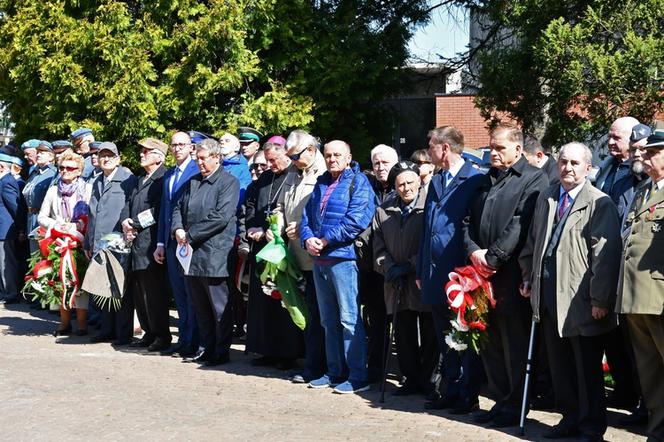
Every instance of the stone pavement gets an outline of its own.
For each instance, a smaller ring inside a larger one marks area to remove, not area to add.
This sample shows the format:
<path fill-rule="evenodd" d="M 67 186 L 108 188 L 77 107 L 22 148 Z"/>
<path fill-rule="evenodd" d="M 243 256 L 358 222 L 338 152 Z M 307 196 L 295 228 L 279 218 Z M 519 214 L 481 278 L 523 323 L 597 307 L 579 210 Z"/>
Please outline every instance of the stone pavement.
<path fill-rule="evenodd" d="M 148 354 L 143 351 L 115 350 L 108 344 L 91 344 L 83 337 L 52 338 L 51 333 L 57 325 L 57 317 L 45 312 L 34 312 L 23 304 L 0 307 L 0 440 L 23 441 L 57 440 L 77 441 L 138 440 L 253 440 L 288 441 L 386 440 L 495 441 L 518 440 L 515 428 L 504 430 L 489 430 L 473 424 L 469 417 L 455 417 L 441 411 L 430 413 L 424 412 L 422 399 L 414 397 L 402 398 L 387 396 L 385 404 L 379 404 L 378 385 L 372 385 L 371 391 L 357 395 L 337 395 L 328 390 L 315 390 L 288 382 L 286 373 L 275 369 L 253 367 L 241 344 L 233 345 L 232 363 L 220 367 L 207 369 L 183 363 L 179 359 Z M 528 441 L 541 439 L 541 432 L 560 418 L 557 414 L 531 411 L 526 432 Z M 611 441 L 640 441 L 646 438 L 610 427 L 605 438 Z M 486 410 L 492 403 L 482 397 L 481 406 Z M 615 421 L 617 414 L 613 412 L 610 420 Z"/>

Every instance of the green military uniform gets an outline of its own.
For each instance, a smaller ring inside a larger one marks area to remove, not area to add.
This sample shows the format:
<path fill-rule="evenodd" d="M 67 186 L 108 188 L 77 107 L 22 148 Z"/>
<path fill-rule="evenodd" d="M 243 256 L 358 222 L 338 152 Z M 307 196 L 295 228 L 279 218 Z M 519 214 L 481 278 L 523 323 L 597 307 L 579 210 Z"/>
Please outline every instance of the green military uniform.
<path fill-rule="evenodd" d="M 624 248 L 621 280 L 616 308 L 618 313 L 626 314 L 630 335 L 633 345 L 645 404 L 649 411 L 649 422 L 648 426 L 649 440 L 664 441 L 664 185 L 659 187 L 648 180 L 637 191 L 627 216 L 624 233 Z"/>

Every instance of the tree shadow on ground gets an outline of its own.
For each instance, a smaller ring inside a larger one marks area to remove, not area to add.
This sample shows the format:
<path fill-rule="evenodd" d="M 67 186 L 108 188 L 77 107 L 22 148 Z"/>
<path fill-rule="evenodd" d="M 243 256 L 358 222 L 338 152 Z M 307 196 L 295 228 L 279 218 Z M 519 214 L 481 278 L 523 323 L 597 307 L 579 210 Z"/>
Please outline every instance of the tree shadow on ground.
<path fill-rule="evenodd" d="M 52 334 L 56 327 L 59 321 L 58 316 L 53 315 L 46 311 L 36 311 L 29 310 L 29 306 L 25 304 L 4 305 L 5 310 L 9 311 L 24 312 L 28 312 L 35 319 L 27 319 L 15 316 L 5 316 L 0 319 L 0 326 L 3 325 L 9 327 L 2 333 L 19 336 L 42 336 Z"/>

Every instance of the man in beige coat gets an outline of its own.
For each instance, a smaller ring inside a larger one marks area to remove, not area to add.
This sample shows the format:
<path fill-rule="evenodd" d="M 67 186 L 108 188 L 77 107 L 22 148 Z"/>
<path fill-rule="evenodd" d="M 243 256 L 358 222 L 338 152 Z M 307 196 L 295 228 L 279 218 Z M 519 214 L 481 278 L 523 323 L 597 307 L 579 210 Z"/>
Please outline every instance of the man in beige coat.
<path fill-rule="evenodd" d="M 651 180 L 638 189 L 628 213 L 623 235 L 624 241 L 624 248 L 619 296 L 616 309 L 618 313 L 626 314 L 630 335 L 633 345 L 645 404 L 649 412 L 648 441 L 664 441 L 664 251 L 662 247 L 664 243 L 664 130 L 655 130 L 644 147 L 645 151 L 642 155 L 644 170 Z"/>
<path fill-rule="evenodd" d="M 520 257 L 523 276 L 522 295 L 531 297 L 534 319 L 540 322 L 540 329 L 548 353 L 556 403 L 564 418 L 543 436 L 554 439 L 580 435 L 585 441 L 601 440 L 607 427 L 602 366 L 602 336 L 616 326 L 616 321 L 613 312 L 619 263 L 620 243 L 619 222 L 615 206 L 609 197 L 592 186 L 587 177 L 591 167 L 592 154 L 586 146 L 580 143 L 569 143 L 561 148 L 558 164 L 561 185 L 555 184 L 542 193 L 538 199 L 528 239 Z"/>
<path fill-rule="evenodd" d="M 305 279 L 305 299 L 308 307 L 309 317 L 304 333 L 305 349 L 305 368 L 302 374 L 295 375 L 291 380 L 296 383 L 307 383 L 324 375 L 326 370 L 324 331 L 321 325 L 313 277 L 313 259 L 301 246 L 299 235 L 300 223 L 303 211 L 316 184 L 316 179 L 326 171 L 325 161 L 319 150 L 319 143 L 313 136 L 303 131 L 296 130 L 289 135 L 286 143 L 287 155 L 291 160 L 292 164 L 284 182 L 284 191 L 282 192 L 275 211 L 279 216 L 285 227 L 285 232 L 288 238 L 288 247 Z"/>

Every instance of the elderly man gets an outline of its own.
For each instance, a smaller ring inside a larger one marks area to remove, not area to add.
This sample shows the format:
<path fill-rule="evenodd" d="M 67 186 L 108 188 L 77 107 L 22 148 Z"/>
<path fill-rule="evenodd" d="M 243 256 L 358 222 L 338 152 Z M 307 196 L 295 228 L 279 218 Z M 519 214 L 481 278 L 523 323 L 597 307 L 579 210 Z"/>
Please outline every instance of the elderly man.
<path fill-rule="evenodd" d="M 154 254 L 155 261 L 160 264 L 166 263 L 169 281 L 178 313 L 178 343 L 163 351 L 162 355 L 177 354 L 183 357 L 191 357 L 195 355 L 198 349 L 198 331 L 191 296 L 184 282 L 182 269 L 176 257 L 177 244 L 171 237 L 172 214 L 180 199 L 190 179 L 200 171 L 191 157 L 192 145 L 190 136 L 184 132 L 176 132 L 171 136 L 170 149 L 177 163 L 164 174 L 163 185 L 158 224 L 157 245 Z"/>
<path fill-rule="evenodd" d="M 215 366 L 229 362 L 232 336 L 232 306 L 229 297 L 227 260 L 233 246 L 236 233 L 236 222 L 235 217 L 239 196 L 239 181 L 221 167 L 221 146 L 214 139 L 205 139 L 196 145 L 196 159 L 200 172 L 190 180 L 186 190 L 173 212 L 172 229 L 175 238 L 180 246 L 190 246 L 192 250 L 191 262 L 185 278 L 196 312 L 196 317 L 204 350 L 186 362 L 202 363 L 206 366 Z"/>
<path fill-rule="evenodd" d="M 119 152 L 116 145 L 111 142 L 104 142 L 100 147 L 99 154 L 100 164 L 103 174 L 94 181 L 89 207 L 89 222 L 83 246 L 87 256 L 91 257 L 99 251 L 101 240 L 105 235 L 114 232 L 122 232 L 122 212 L 137 184 L 137 178 L 126 168 L 122 167 Z M 114 340 L 114 345 L 125 345 L 130 343 L 133 335 L 133 301 L 130 294 L 123 297 L 122 306 L 119 312 L 114 312 L 101 309 L 101 324 L 99 333 L 91 338 L 91 342 L 101 342 Z"/>
<path fill-rule="evenodd" d="M 630 173 L 615 183 L 611 197 L 618 208 L 619 218 L 623 221 L 634 197 L 637 188 L 649 177 L 645 174 L 642 159 L 643 148 L 652 132 L 651 128 L 644 124 L 638 124 L 632 128 L 632 132 L 630 136 L 629 158 L 630 166 Z"/>
<path fill-rule="evenodd" d="M 555 184 L 539 194 L 528 239 L 520 257 L 523 279 L 521 294 L 525 297 L 530 297 L 534 318 L 540 322 L 541 335 L 545 341 L 556 403 L 562 415 L 561 421 L 542 436 L 557 439 L 580 435 L 584 441 L 601 441 L 607 426 L 602 365 L 602 337 L 617 325 L 613 312 L 618 274 L 620 246 L 620 228 L 615 206 L 607 195 L 593 187 L 587 178 L 592 165 L 592 153 L 586 145 L 574 142 L 561 147 L 558 162 L 560 184 Z"/>
<path fill-rule="evenodd" d="M 252 271 L 247 310 L 247 350 L 261 356 L 252 362 L 255 366 L 274 365 L 284 370 L 294 368 L 296 359 L 303 355 L 303 337 L 301 332 L 292 321 L 288 313 L 281 305 L 281 301 L 268 296 L 263 291 L 256 271 Z M 275 143 L 266 143 L 263 150 L 270 169 L 262 174 L 258 180 L 252 184 L 252 192 L 247 195 L 245 225 L 251 250 L 249 258 L 253 269 L 265 264 L 257 264 L 255 256 L 267 243 L 271 234 L 268 218 L 274 211 L 284 191 L 287 174 L 291 161 L 286 154 L 285 147 Z"/>
<path fill-rule="evenodd" d="M 520 129 L 513 125 L 501 124 L 492 130 L 490 138 L 490 153 L 491 169 L 482 179 L 470 205 L 469 217 L 464 229 L 465 247 L 472 264 L 482 276 L 490 278 L 497 302 L 496 309 L 490 310 L 488 318 L 491 326 L 487 333 L 487 341 L 480 353 L 487 375 L 491 396 L 497 401 L 491 409 L 474 417 L 477 423 L 490 423 L 494 428 L 517 425 L 524 379 L 531 311 L 527 301 L 519 295 L 519 284 L 521 277 L 518 258 L 526 238 L 536 200 L 540 191 L 547 187 L 547 178 L 541 170 L 529 164 L 522 154 L 523 135 Z"/>
<path fill-rule="evenodd" d="M 43 201 L 47 191 L 51 184 L 57 172 L 54 162 L 54 156 L 52 147 L 45 144 L 39 144 L 37 148 L 37 153 L 35 167 L 30 174 L 23 190 L 23 194 L 27 208 L 27 219 L 26 234 L 30 234 L 38 225 L 37 219 Z M 37 249 L 37 242 L 32 238 L 29 243 L 31 253 Z"/>
<path fill-rule="evenodd" d="M 608 140 L 609 156 L 600 164 L 595 181 L 594 185 L 608 195 L 611 195 L 614 184 L 630 173 L 629 151 L 630 137 L 632 130 L 640 122 L 636 119 L 628 116 L 619 118 L 614 121 L 610 127 L 608 135 Z"/>
<path fill-rule="evenodd" d="M 131 251 L 132 255 L 131 265 L 132 271 L 132 292 L 137 315 L 144 334 L 140 340 L 130 345 L 134 347 L 147 347 L 148 351 L 163 351 L 169 348 L 172 339 L 169 327 L 168 292 L 165 283 L 166 276 L 163 267 L 153 259 L 157 241 L 157 223 L 163 188 L 163 178 L 166 170 L 163 164 L 168 150 L 167 144 L 155 138 L 147 138 L 138 142 L 140 149 L 140 163 L 146 174 L 138 179 L 138 185 L 132 194 L 125 211 L 129 216 L 121 222 L 125 238 L 132 241 Z"/>
<path fill-rule="evenodd" d="M 40 140 L 35 139 L 31 139 L 24 142 L 21 146 L 22 151 L 27 163 L 29 167 L 28 174 L 29 176 L 34 171 L 37 160 L 37 149 L 40 143 Z"/>
<path fill-rule="evenodd" d="M 441 397 L 426 404 L 427 409 L 451 409 L 454 414 L 466 414 L 479 408 L 478 396 L 482 375 L 480 358 L 472 351 L 461 354 L 449 348 L 443 339 L 450 326 L 451 313 L 442 291 L 448 275 L 454 268 L 465 264 L 465 251 L 463 241 L 463 221 L 466 216 L 470 202 L 479 184 L 481 175 L 471 162 L 463 159 L 461 155 L 464 150 L 464 137 L 462 132 L 454 126 L 441 126 L 429 132 L 429 156 L 440 172 L 434 175 L 428 189 L 424 213 L 424 222 L 417 263 L 417 277 L 423 303 L 431 307 L 434 327 L 438 341 L 438 349 L 443 355 L 443 370 L 446 381 Z"/>
<path fill-rule="evenodd" d="M 254 157 L 260 146 L 260 142 L 263 135 L 256 130 L 250 127 L 240 127 L 238 131 L 238 137 L 241 147 L 241 153 L 247 161 L 249 165 L 253 164 Z"/>
<path fill-rule="evenodd" d="M 78 154 L 84 157 L 85 161 L 85 166 L 81 178 L 86 181 L 90 181 L 95 167 L 93 165 L 91 160 L 90 143 L 95 142 L 95 139 L 90 128 L 79 128 L 71 133 L 70 137 L 75 151 Z"/>
<path fill-rule="evenodd" d="M 640 187 L 637 191 L 627 217 L 625 228 L 623 232 L 624 248 L 617 312 L 626 315 L 631 339 L 633 344 L 642 392 L 646 406 L 649 412 L 648 427 L 648 440 L 657 441 L 664 441 L 664 377 L 664 302 L 664 256 L 661 252 L 661 245 L 664 239 L 664 130 L 658 129 L 649 136 L 644 147 L 643 160 L 644 171 L 650 178 L 650 182 Z"/>
<path fill-rule="evenodd" d="M 303 211 L 313 191 L 317 178 L 326 171 L 324 159 L 319 150 L 319 142 L 310 134 L 300 130 L 292 131 L 286 142 L 287 155 L 291 160 L 293 165 L 284 182 L 284 190 L 281 194 L 275 211 L 280 217 L 285 227 L 285 232 L 288 239 L 288 247 L 304 277 L 305 283 L 304 295 L 309 315 L 304 332 L 305 356 L 305 365 L 303 373 L 295 375 L 291 380 L 296 383 L 307 383 L 324 375 L 326 368 L 324 331 L 321 325 L 313 274 L 313 258 L 301 247 L 300 238 L 300 223 Z"/>
<path fill-rule="evenodd" d="M 309 383 L 310 388 L 334 387 L 334 392 L 342 394 L 354 393 L 369 390 L 366 366 L 366 342 L 358 299 L 356 254 L 353 245 L 355 240 L 369 225 L 375 212 L 376 198 L 366 177 L 360 170 L 358 164 L 352 161 L 350 147 L 345 141 L 335 140 L 325 144 L 324 155 L 327 171 L 319 177 L 313 192 L 304 210 L 300 227 L 300 237 L 302 244 L 314 259 L 313 272 L 322 324 L 325 331 L 325 344 L 327 363 L 326 375 Z"/>
<path fill-rule="evenodd" d="M 21 227 L 18 223 L 20 204 L 20 193 L 18 183 L 11 174 L 10 161 L 6 154 L 0 154 L 0 208 L 0 302 L 7 304 L 19 302 L 18 272 L 16 250 L 16 243 L 18 239 L 18 232 Z"/>
<path fill-rule="evenodd" d="M 249 170 L 249 165 L 244 156 L 240 154 L 240 143 L 237 137 L 227 132 L 220 137 L 219 142 L 221 146 L 221 150 L 223 157 L 223 168 L 229 173 L 237 178 L 240 184 L 240 204 L 244 203 L 244 194 L 248 185 L 252 182 L 251 174 Z"/>
<path fill-rule="evenodd" d="M 527 133 L 524 138 L 523 154 L 530 164 L 543 170 L 547 176 L 550 185 L 559 183 L 558 169 L 556 161 L 549 155 L 545 151 L 539 139 L 533 135 Z"/>

